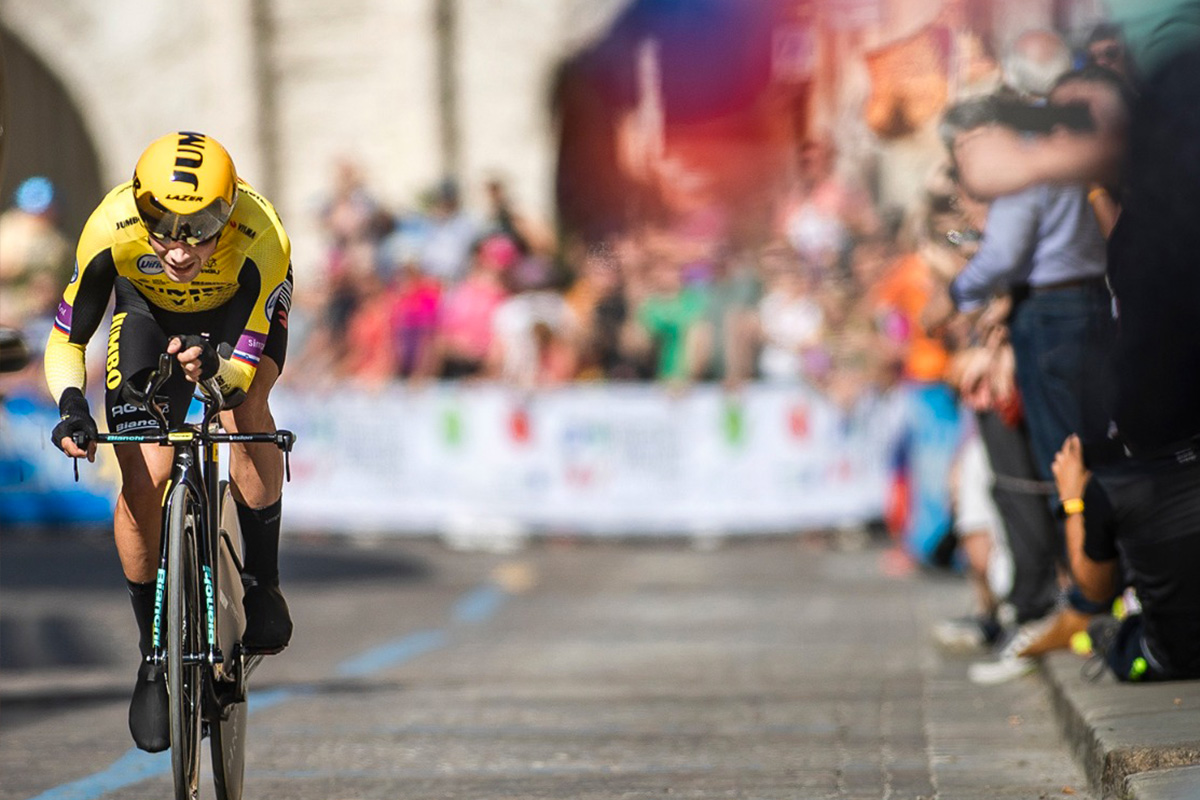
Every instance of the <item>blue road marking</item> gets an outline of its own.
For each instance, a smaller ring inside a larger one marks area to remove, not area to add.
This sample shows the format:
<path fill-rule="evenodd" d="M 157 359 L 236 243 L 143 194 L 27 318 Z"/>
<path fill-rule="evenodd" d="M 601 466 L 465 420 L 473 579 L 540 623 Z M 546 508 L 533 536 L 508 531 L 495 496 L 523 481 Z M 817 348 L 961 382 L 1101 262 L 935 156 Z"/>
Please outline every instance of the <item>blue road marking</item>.
<path fill-rule="evenodd" d="M 343 662 L 334 671 L 340 677 L 363 677 L 406 662 L 426 653 L 444 646 L 448 638 L 446 632 L 439 630 L 417 632 L 369 651 Z"/>
<path fill-rule="evenodd" d="M 37 796 L 34 800 L 95 800 L 109 792 L 124 788 L 150 778 L 166 774 L 170 771 L 170 752 L 151 754 L 132 748 L 105 770 L 79 780 L 57 787 Z"/>
<path fill-rule="evenodd" d="M 30 800 L 98 800 L 106 794 L 169 773 L 171 768 L 169 752 L 151 754 L 135 749 L 131 749 L 106 769 L 81 779 L 51 789 Z M 400 665 L 446 645 L 450 638 L 446 630 L 428 630 L 413 633 L 348 659 L 334 669 L 338 677 L 363 677 Z M 456 624 L 476 624 L 487 620 L 495 614 L 505 599 L 505 592 L 488 583 L 469 592 L 455 603 L 452 618 Z M 253 713 L 278 705 L 308 693 L 307 687 L 291 687 L 249 693 L 249 711 Z"/>
<path fill-rule="evenodd" d="M 303 689 L 289 688 L 280 688 L 259 692 L 252 692 L 248 694 L 249 712 L 254 713 L 275 706 L 306 693 Z"/>
<path fill-rule="evenodd" d="M 466 624 L 476 624 L 486 621 L 492 617 L 503 603 L 506 594 L 498 587 L 488 584 L 477 588 L 463 597 L 454 605 L 453 618 L 455 622 Z"/>

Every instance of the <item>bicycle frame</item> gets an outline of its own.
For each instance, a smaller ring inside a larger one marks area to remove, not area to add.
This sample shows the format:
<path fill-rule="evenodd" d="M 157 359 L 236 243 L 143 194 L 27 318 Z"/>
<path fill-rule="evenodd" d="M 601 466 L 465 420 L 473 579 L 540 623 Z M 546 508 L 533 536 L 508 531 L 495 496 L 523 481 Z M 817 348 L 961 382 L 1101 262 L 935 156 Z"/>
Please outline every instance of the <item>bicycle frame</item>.
<path fill-rule="evenodd" d="M 99 434 L 97 442 L 115 444 L 154 444 L 174 448 L 173 464 L 165 491 L 159 565 L 156 581 L 152 661 L 158 666 L 166 664 L 164 646 L 161 638 L 168 553 L 167 524 L 171 511 L 169 498 L 173 487 L 187 484 L 205 513 L 197 531 L 198 565 L 201 576 L 205 622 L 203 629 L 204 652 L 184 654 L 185 663 L 203 662 L 209 665 L 218 681 L 239 681 L 244 677 L 236 667 L 230 668 L 226 654 L 221 651 L 216 609 L 218 545 L 220 526 L 220 476 L 219 445 L 231 443 L 272 443 L 284 453 L 286 478 L 290 479 L 289 455 L 295 440 L 294 434 L 286 429 L 270 433 L 228 433 L 218 431 L 217 418 L 222 408 L 222 393 L 213 378 L 197 383 L 204 400 L 203 422 L 171 428 L 155 396 L 171 375 L 172 356 L 161 353 L 158 368 L 151 374 L 144 395 L 144 408 L 154 416 L 159 426 L 158 433 Z"/>
<path fill-rule="evenodd" d="M 202 422 L 171 427 L 156 396 L 171 375 L 173 356 L 163 353 L 143 392 L 134 391 L 131 400 L 151 414 L 157 424 L 157 433 L 97 434 L 97 443 L 170 446 L 173 450 L 172 466 L 163 495 L 162 522 L 153 618 L 152 649 L 147 659 L 166 673 L 168 695 L 179 689 L 169 711 L 172 763 L 177 797 L 196 798 L 200 773 L 199 745 L 206 729 L 212 745 L 213 775 L 218 800 L 241 800 L 244 771 L 246 681 L 266 652 L 248 651 L 240 641 L 241 616 L 229 609 L 241 607 L 241 573 L 236 535 L 222 542 L 221 516 L 228 490 L 221 485 L 219 444 L 272 444 L 284 453 L 285 477 L 290 480 L 289 455 L 296 437 L 287 429 L 268 433 L 221 433 L 217 420 L 224 401 L 220 388 L 211 377 L 197 384 L 204 401 Z M 220 628 L 222 614 L 235 628 L 223 641 Z M 77 433 L 75 441 L 80 448 L 88 447 L 87 438 Z M 233 574 L 222 574 L 222 558 Z M 229 642 L 231 652 L 222 651 L 221 641 Z M 171 616 L 164 635 L 164 615 Z"/>

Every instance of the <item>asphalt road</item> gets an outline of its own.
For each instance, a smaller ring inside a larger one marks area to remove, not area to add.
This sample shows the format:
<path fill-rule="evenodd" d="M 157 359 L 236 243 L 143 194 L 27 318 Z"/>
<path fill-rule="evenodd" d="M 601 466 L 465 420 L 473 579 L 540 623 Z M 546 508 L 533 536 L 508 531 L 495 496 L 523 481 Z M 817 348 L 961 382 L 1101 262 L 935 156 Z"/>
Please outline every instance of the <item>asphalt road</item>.
<path fill-rule="evenodd" d="M 879 549 L 839 551 L 819 536 L 736 542 L 711 550 L 670 543 L 543 542 L 509 555 L 454 552 L 431 540 L 348 541 L 315 538 L 287 540 L 283 573 L 298 630 L 291 648 L 262 666 L 253 681 L 246 797 L 336 800 L 458 798 L 945 798 L 949 800 L 1088 797 L 1082 776 L 1061 741 L 1039 676 L 984 690 L 966 682 L 966 659 L 940 656 L 926 636 L 933 619 L 966 610 L 969 593 L 961 579 L 883 576 Z M 0 536 L 0 800 L 108 800 L 170 796 L 169 760 L 132 751 L 124 717 L 136 663 L 133 622 L 112 548 L 105 537 L 24 537 Z"/>

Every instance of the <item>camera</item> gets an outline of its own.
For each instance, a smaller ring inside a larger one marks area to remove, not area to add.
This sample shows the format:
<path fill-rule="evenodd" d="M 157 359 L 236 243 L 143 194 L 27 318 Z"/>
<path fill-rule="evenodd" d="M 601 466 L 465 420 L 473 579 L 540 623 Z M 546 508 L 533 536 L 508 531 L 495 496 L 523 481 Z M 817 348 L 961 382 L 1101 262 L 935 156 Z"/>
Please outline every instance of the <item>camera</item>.
<path fill-rule="evenodd" d="M 1033 105 L 1016 100 L 994 99 L 993 104 L 996 122 L 1021 132 L 1036 134 L 1046 134 L 1060 126 L 1078 132 L 1095 131 L 1096 124 L 1086 103 L 1055 104 Z"/>

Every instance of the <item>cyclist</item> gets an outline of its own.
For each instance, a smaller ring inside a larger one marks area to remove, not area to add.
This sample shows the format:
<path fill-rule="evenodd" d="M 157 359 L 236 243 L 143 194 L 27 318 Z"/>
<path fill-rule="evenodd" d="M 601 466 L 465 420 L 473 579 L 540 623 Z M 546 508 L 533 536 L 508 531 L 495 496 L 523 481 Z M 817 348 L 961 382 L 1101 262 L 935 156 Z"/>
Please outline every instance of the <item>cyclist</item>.
<path fill-rule="evenodd" d="M 132 402 L 162 352 L 173 354 L 179 362 L 164 390 L 166 415 L 173 426 L 184 421 L 195 383 L 214 376 L 232 408 L 221 413 L 221 422 L 228 431 L 275 431 L 267 397 L 284 364 L 291 290 L 290 242 L 272 205 L 237 176 L 231 157 L 215 139 L 201 133 L 175 132 L 154 140 L 140 157 L 131 180 L 113 189 L 93 212 L 79 239 L 75 272 L 64 293 L 45 352 L 45 369 L 50 390 L 62 416 L 51 440 L 70 457 L 94 459 L 96 426 L 85 398 L 85 347 L 96 331 L 115 291 L 115 306 L 108 338 L 105 383 L 108 426 L 115 434 L 158 430 L 152 416 Z M 145 660 L 151 649 L 163 495 L 171 466 L 172 450 L 154 445 L 118 445 L 115 450 L 123 481 L 114 518 L 115 539 L 137 621 L 142 657 L 128 715 L 131 734 L 139 748 L 155 753 L 169 745 L 167 699 L 163 670 Z M 283 463 L 279 450 L 269 443 L 230 446 L 230 475 L 245 547 L 245 646 L 261 652 L 279 652 L 291 638 L 292 622 L 278 582 L 278 554 Z M 84 448 L 72 439 L 83 433 Z"/>

